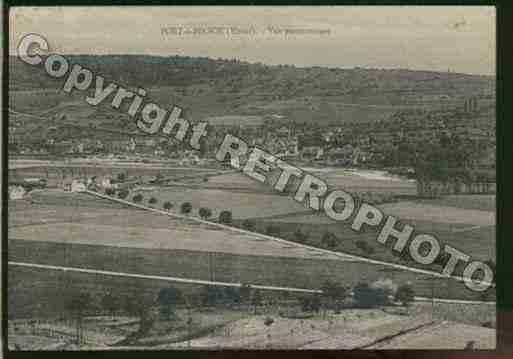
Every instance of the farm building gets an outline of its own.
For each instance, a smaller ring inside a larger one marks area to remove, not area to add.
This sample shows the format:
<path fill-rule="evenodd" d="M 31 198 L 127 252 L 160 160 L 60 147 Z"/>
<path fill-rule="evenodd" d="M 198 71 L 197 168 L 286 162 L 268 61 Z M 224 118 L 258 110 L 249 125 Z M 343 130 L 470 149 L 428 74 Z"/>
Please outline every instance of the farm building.
<path fill-rule="evenodd" d="M 74 192 L 81 192 L 86 190 L 86 185 L 81 181 L 77 180 L 73 180 L 71 184 L 71 191 Z"/>
<path fill-rule="evenodd" d="M 9 199 L 14 200 L 21 199 L 25 196 L 26 192 L 25 188 L 22 186 L 18 185 L 16 186 L 9 186 Z"/>
<path fill-rule="evenodd" d="M 69 192 L 80 192 L 86 190 L 86 186 L 82 181 L 75 179 L 65 179 L 63 182 L 63 190 Z"/>

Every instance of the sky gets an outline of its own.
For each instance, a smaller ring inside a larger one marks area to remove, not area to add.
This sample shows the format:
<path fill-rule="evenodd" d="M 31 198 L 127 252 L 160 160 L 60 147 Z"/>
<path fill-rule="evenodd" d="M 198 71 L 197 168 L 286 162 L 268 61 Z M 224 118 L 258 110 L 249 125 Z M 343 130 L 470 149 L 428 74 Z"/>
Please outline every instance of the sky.
<path fill-rule="evenodd" d="M 164 7 L 23 7 L 10 8 L 10 53 L 15 55 L 17 42 L 26 33 L 37 33 L 46 37 L 53 52 L 63 54 L 143 54 L 169 56 L 177 55 L 237 59 L 254 63 L 351 68 L 356 66 L 378 68 L 405 68 L 417 70 L 446 71 L 486 75 L 495 75 L 495 8 L 479 6 L 431 6 L 427 7 L 393 6 L 326 6 L 320 7 L 266 6 L 209 7 L 203 6 L 168 6 Z M 171 28 L 180 28 L 184 31 L 196 31 L 201 33 L 172 34 Z M 203 33 L 214 27 L 222 27 L 223 33 Z M 295 30 L 294 34 L 283 34 L 283 30 Z"/>

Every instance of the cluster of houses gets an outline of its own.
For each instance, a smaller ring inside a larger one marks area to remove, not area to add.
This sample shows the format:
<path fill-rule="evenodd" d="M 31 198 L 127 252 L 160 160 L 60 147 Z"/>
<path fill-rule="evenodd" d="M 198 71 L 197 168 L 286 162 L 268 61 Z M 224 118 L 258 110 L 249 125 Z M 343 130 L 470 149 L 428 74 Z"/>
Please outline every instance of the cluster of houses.
<path fill-rule="evenodd" d="M 47 184 L 47 180 L 40 178 L 25 178 L 21 180 L 13 178 L 10 178 L 8 187 L 9 199 L 15 200 L 25 198 L 26 194 L 31 190 L 35 188 L 45 188 Z"/>
<path fill-rule="evenodd" d="M 110 175 L 82 176 L 72 176 L 63 176 L 57 184 L 57 187 L 66 192 L 81 192 L 87 190 L 93 190 L 103 192 L 108 189 L 119 190 L 124 189 L 131 190 L 139 186 L 144 183 L 155 183 L 159 181 L 160 176 L 139 176 L 131 178 L 125 178 L 121 179 Z M 27 178 L 22 180 L 10 180 L 8 188 L 9 195 L 9 199 L 16 200 L 25 198 L 33 188 L 46 188 L 46 180 L 42 178 Z"/>
<path fill-rule="evenodd" d="M 109 175 L 104 175 L 102 176 L 95 176 L 78 178 L 68 177 L 64 178 L 61 183 L 61 187 L 64 191 L 73 192 L 79 192 L 83 191 L 87 189 L 92 190 L 101 190 L 112 189 L 116 190 L 123 189 L 128 189 L 132 188 L 141 182 L 141 178 L 137 178 L 132 180 L 119 180 Z"/>

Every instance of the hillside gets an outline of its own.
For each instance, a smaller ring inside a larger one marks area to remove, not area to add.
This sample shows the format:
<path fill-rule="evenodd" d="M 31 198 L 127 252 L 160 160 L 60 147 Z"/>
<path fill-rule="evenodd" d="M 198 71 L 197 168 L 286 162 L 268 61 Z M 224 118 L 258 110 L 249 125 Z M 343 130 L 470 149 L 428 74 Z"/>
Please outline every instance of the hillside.
<path fill-rule="evenodd" d="M 477 96 L 481 104 L 489 106 L 494 104 L 495 77 L 398 69 L 389 70 L 356 68 L 352 69 L 310 67 L 304 69 L 291 66 L 269 66 L 229 60 L 187 57 L 164 57 L 121 55 L 96 56 L 90 55 L 67 56 L 73 62 L 87 67 L 96 73 L 131 88 L 143 87 L 148 90 L 147 99 L 151 99 L 164 106 L 178 105 L 185 109 L 184 114 L 193 120 L 215 117 L 217 124 L 223 124 L 223 117 L 233 122 L 233 115 L 254 116 L 278 115 L 283 120 L 301 123 L 340 124 L 351 122 L 365 123 L 379 121 L 385 121 L 398 111 L 418 108 L 430 110 L 461 108 L 465 100 L 471 96 Z M 71 122 L 83 125 L 113 126 L 113 121 L 121 122 L 121 118 L 112 119 L 114 112 L 106 107 L 93 110 L 82 100 L 84 94 L 77 92 L 72 97 L 59 91 L 63 81 L 48 77 L 42 68 L 27 65 L 15 57 L 10 57 L 9 97 L 10 109 L 49 117 L 63 112 L 71 115 Z M 44 124 L 44 120 L 39 120 L 36 128 Z M 26 119 L 28 124 L 36 121 Z"/>

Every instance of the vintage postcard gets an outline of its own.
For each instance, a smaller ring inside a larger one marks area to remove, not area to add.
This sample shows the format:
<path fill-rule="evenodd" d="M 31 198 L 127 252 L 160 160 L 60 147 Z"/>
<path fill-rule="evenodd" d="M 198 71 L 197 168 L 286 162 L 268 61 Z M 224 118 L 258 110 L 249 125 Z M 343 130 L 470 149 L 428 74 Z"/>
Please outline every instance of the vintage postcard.
<path fill-rule="evenodd" d="M 496 225 L 496 14 L 494 6 L 365 7 L 347 6 L 143 6 L 10 7 L 8 18 L 8 134 L 7 345 L 9 350 L 197 350 L 264 349 L 494 349 L 496 345 L 495 237 Z"/>

